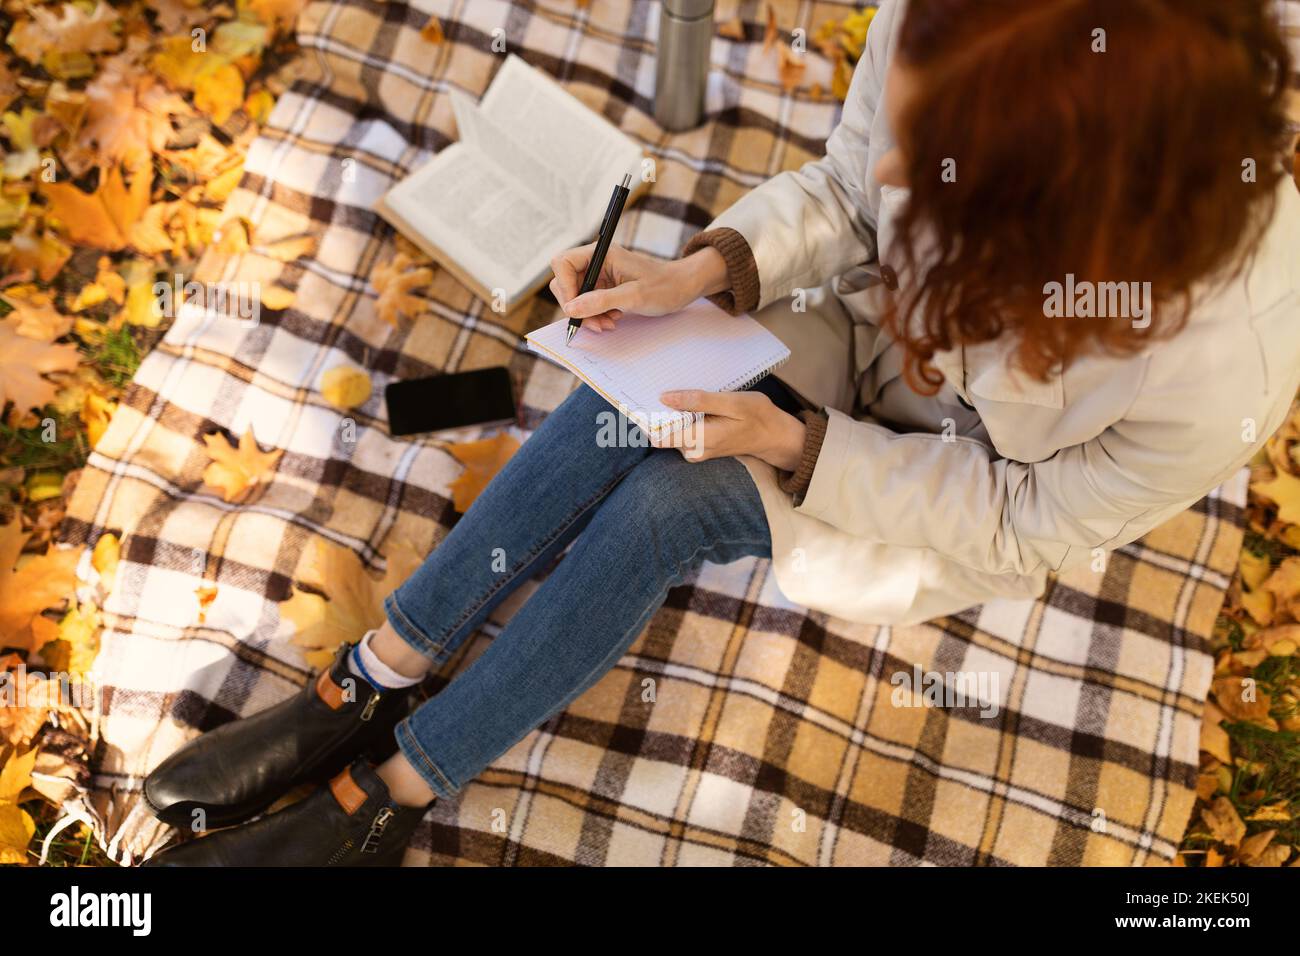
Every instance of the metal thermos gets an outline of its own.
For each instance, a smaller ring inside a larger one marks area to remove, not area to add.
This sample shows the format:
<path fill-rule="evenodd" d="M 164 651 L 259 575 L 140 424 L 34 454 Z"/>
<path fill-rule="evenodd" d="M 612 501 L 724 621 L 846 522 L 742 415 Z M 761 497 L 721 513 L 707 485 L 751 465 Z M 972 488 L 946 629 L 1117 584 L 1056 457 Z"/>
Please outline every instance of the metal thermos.
<path fill-rule="evenodd" d="M 660 125 L 669 131 L 681 131 L 697 126 L 704 117 L 707 80 L 710 66 L 710 50 L 713 33 L 714 0 L 663 0 L 660 12 L 654 114 Z"/>

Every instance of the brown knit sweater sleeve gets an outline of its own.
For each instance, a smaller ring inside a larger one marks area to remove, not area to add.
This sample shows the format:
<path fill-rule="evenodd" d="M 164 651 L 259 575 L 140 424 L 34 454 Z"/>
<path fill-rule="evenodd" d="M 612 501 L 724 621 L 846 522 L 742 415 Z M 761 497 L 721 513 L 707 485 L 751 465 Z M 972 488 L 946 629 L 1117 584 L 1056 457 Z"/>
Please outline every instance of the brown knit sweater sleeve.
<path fill-rule="evenodd" d="M 800 505 L 809 487 L 825 434 L 829 417 L 823 412 L 807 410 L 800 413 L 800 417 L 806 426 L 805 441 L 800 463 L 794 472 L 784 472 L 780 481 L 780 490 L 793 494 L 795 506 Z"/>
<path fill-rule="evenodd" d="M 683 249 L 680 257 L 684 258 L 706 247 L 712 247 L 721 254 L 726 264 L 730 288 L 707 298 L 732 316 L 755 310 L 760 299 L 760 286 L 756 263 L 750 246 L 743 236 L 734 229 L 724 227 L 704 231 L 693 237 Z"/>

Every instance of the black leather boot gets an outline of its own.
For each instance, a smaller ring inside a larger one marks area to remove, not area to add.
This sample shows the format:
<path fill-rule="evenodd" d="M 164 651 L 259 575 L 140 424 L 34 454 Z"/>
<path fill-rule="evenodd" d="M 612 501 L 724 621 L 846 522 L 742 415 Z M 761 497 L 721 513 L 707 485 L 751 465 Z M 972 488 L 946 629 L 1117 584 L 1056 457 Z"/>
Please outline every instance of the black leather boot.
<path fill-rule="evenodd" d="M 225 724 L 194 739 L 172 754 L 147 776 L 143 789 L 145 800 L 159 819 L 180 829 L 215 829 L 245 822 L 299 784 L 325 782 L 363 753 L 382 760 L 396 750 L 393 727 L 408 711 L 411 688 L 379 692 L 348 670 L 346 658 L 351 645 L 343 645 L 332 664 L 298 694 L 262 712 Z"/>
<path fill-rule="evenodd" d="M 187 867 L 216 866 L 268 867 L 281 866 L 399 866 L 413 832 L 428 808 L 396 805 L 374 769 L 362 758 L 306 798 L 282 810 L 245 825 L 227 829 L 166 849 L 143 865 Z"/>

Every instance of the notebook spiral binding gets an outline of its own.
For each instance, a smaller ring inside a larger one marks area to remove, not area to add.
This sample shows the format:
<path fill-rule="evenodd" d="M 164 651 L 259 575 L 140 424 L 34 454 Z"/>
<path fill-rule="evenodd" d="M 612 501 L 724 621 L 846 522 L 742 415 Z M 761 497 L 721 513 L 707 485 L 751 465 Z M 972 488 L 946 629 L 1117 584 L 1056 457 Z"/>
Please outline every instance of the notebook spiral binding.
<path fill-rule="evenodd" d="M 787 363 L 789 359 L 789 354 L 775 363 L 759 371 L 748 373 L 749 377 L 731 382 L 724 387 L 723 391 L 743 391 L 760 381 L 776 369 Z"/>

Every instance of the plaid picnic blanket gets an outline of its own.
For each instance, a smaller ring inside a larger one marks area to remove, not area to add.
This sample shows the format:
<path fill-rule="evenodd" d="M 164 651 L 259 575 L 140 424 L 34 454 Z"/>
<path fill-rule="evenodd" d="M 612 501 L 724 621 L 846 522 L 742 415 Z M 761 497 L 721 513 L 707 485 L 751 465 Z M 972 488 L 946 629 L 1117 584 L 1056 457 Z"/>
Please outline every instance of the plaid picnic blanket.
<path fill-rule="evenodd" d="M 207 281 L 279 283 L 298 292 L 294 306 L 251 325 L 188 305 L 139 371 L 77 485 L 63 536 L 90 545 L 110 530 L 124 538 L 116 587 L 106 604 L 97 676 L 106 691 L 93 757 L 92 787 L 80 807 L 112 855 L 136 861 L 170 837 L 139 800 L 142 776 L 192 735 L 285 698 L 310 678 L 279 611 L 317 538 L 348 548 L 378 574 L 397 535 L 429 550 L 454 523 L 448 486 L 462 468 L 435 443 L 388 437 L 379 392 L 389 379 L 506 364 L 520 385 L 523 430 L 531 429 L 574 388 L 573 378 L 522 349 L 522 333 L 555 318 L 556 307 L 541 299 L 506 318 L 488 310 L 442 272 L 426 292 L 428 314 L 393 328 L 378 319 L 369 272 L 394 254 L 393 233 L 369 210 L 374 199 L 451 140 L 450 87 L 480 95 L 502 61 L 493 36 L 644 144 L 657 161 L 657 184 L 623 219 L 621 242 L 666 257 L 718 212 L 767 177 L 817 156 L 837 117 L 837 104 L 809 87 L 830 88 L 828 64 L 813 53 L 802 90 L 782 92 L 774 54 L 763 54 L 760 2 L 719 3 L 718 21 L 743 16 L 745 39 L 716 39 L 708 124 L 670 137 L 650 119 L 656 5 L 632 0 L 569 1 L 427 0 L 417 3 L 322 0 L 307 7 L 297 28 L 307 71 L 279 100 L 227 211 L 251 223 L 252 249 L 240 255 L 206 257 L 199 272 Z M 408 864 L 1152 864 L 1172 859 L 1193 805 L 1200 717 L 1213 666 L 1205 645 L 1240 550 L 1244 474 L 1147 538 L 1113 555 L 1104 569 L 1055 579 L 1040 602 L 999 602 L 923 626 L 891 629 L 850 624 L 788 604 L 760 559 L 704 569 L 690 586 L 678 588 L 629 652 L 600 683 L 513 748 L 456 799 L 435 804 L 412 842 Z M 203 484 L 203 435 L 219 430 L 235 439 L 251 426 L 263 448 L 285 449 L 270 485 L 247 503 L 230 505 Z M 376 395 L 351 414 L 356 441 L 340 442 L 341 414 L 320 396 L 320 373 L 342 363 L 369 369 Z M 924 698 L 928 674 L 954 685 L 964 673 L 992 676 L 993 713 Z M 775 4 L 781 26 L 811 29 L 852 6 L 822 1 Z M 534 586 L 526 586 L 435 680 L 444 681 L 482 649 Z M 266 251 L 278 238 L 316 235 L 316 252 L 286 264 Z M 419 33 L 432 12 L 441 18 L 447 40 L 431 46 Z M 194 594 L 217 588 L 205 611 Z"/>

